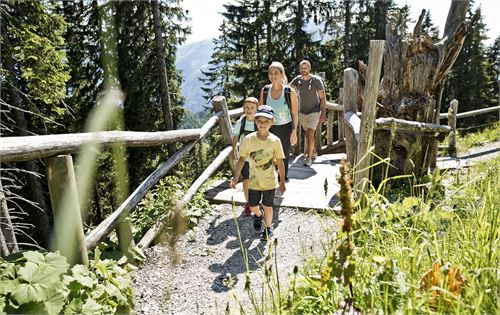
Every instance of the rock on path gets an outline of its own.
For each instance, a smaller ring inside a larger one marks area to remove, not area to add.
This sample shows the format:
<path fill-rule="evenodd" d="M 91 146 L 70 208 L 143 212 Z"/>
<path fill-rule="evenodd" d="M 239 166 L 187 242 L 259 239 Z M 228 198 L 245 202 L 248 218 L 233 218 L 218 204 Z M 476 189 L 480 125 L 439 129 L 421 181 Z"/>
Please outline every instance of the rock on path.
<path fill-rule="evenodd" d="M 264 281 L 264 269 L 271 267 L 273 279 L 276 279 L 276 261 L 281 292 L 285 291 L 291 280 L 294 266 L 300 267 L 310 258 L 319 258 L 325 255 L 329 238 L 335 235 L 336 226 L 334 218 L 308 213 L 286 208 L 275 208 L 273 218 L 275 230 L 273 239 L 277 239 L 277 245 L 272 241 L 260 242 L 258 232 L 254 231 L 251 217 L 240 217 L 241 207 L 233 209 L 229 203 L 215 206 L 215 211 L 199 224 L 196 229 L 182 236 L 173 249 L 166 244 L 160 244 L 146 250 L 147 261 L 134 273 L 134 290 L 136 301 L 135 310 L 136 314 L 220 314 L 225 312 L 228 302 L 231 313 L 239 313 L 238 306 L 252 313 L 253 306 L 248 293 L 245 289 L 246 275 L 250 280 L 252 292 L 260 304 L 263 290 L 269 292 L 268 282 Z M 241 238 L 237 237 L 239 228 Z M 278 289 L 275 283 L 273 290 Z M 243 259 L 248 254 L 248 260 Z M 231 282 L 233 289 L 229 288 Z"/>

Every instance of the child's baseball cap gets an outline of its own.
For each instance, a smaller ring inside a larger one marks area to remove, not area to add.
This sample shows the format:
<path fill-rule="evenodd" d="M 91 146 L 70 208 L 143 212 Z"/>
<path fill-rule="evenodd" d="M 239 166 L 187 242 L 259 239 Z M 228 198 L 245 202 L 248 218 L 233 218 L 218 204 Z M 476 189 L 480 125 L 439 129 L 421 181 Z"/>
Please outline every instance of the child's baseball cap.
<path fill-rule="evenodd" d="M 258 107 L 256 112 L 254 116 L 255 118 L 258 117 L 263 117 L 271 119 L 275 118 L 274 117 L 274 113 L 273 108 L 267 105 L 262 105 Z"/>

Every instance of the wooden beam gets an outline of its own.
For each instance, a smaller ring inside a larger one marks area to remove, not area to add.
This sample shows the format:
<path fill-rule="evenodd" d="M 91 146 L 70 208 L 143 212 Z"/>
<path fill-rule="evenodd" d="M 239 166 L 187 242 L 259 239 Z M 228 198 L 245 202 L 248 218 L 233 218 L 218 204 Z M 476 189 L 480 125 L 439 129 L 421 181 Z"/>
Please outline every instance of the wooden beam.
<path fill-rule="evenodd" d="M 219 121 L 219 125 L 221 132 L 225 145 L 230 146 L 232 143 L 233 134 L 232 136 L 232 124 L 230 120 L 230 116 L 228 110 L 225 97 L 223 96 L 215 96 L 212 100 L 212 104 L 215 111 L 222 113 Z M 228 158 L 228 162 L 232 172 L 234 174 L 236 170 L 236 166 L 235 162 L 233 158 Z"/>
<path fill-rule="evenodd" d="M 172 211 L 172 215 L 173 214 L 181 213 L 182 211 L 188 204 L 199 189 L 209 178 L 223 163 L 230 155 L 232 151 L 232 146 L 229 146 L 223 150 L 205 170 L 186 192 L 183 196 L 181 200 L 177 203 Z M 156 222 L 154 226 L 150 228 L 138 244 L 139 248 L 143 249 L 147 247 L 157 238 L 167 225 L 169 220 L 169 216 L 163 220 Z M 181 232 L 182 228 L 174 227 L 177 232 Z"/>
<path fill-rule="evenodd" d="M 369 166 L 371 163 L 371 155 L 368 151 L 372 145 L 377 105 L 378 92 L 380 81 L 380 76 L 384 50 L 384 40 L 371 40 L 370 45 L 366 83 L 363 100 L 361 123 L 361 135 L 357 150 L 355 168 L 356 166 L 353 187 L 360 185 L 361 192 L 366 193 L 368 188 L 367 184 L 369 172 Z"/>
<path fill-rule="evenodd" d="M 450 106 L 448 112 L 448 127 L 451 129 L 449 134 L 448 147 L 448 152 L 450 156 L 456 156 L 456 150 L 457 152 L 456 143 L 456 125 L 458 106 L 458 101 L 455 99 L 453 99 L 450 104 Z"/>
<path fill-rule="evenodd" d="M 431 123 L 426 123 L 414 121 L 410 121 L 401 119 L 393 118 L 379 118 L 375 120 L 375 129 L 390 130 L 394 128 L 398 131 L 412 132 L 417 133 L 427 133 L 434 134 L 436 137 L 440 134 L 447 134 L 452 130 L 447 126 L 443 125 L 439 125 Z"/>
<path fill-rule="evenodd" d="M 53 156 L 61 154 L 69 154 L 76 153 L 83 146 L 92 142 L 102 146 L 109 146 L 118 143 L 128 147 L 138 147 L 155 146 L 178 142 L 183 142 L 200 139 L 200 129 L 186 129 L 184 130 L 178 130 L 159 132 L 110 131 L 69 134 L 50 135 L 15 137 L 0 137 L 0 162 L 11 162 L 24 161 Z"/>
<path fill-rule="evenodd" d="M 199 139 L 186 144 L 156 170 L 146 178 L 126 200 L 115 211 L 88 234 L 85 240 L 87 249 L 90 250 L 94 248 L 121 222 L 140 201 L 152 187 L 186 156 L 199 140 L 204 138 L 208 133 L 217 123 L 221 113 L 219 112 L 210 118 L 200 130 L 200 137 Z"/>
<path fill-rule="evenodd" d="M 474 116 L 491 112 L 496 112 L 494 111 L 500 112 L 500 105 L 498 106 L 497 106 L 486 108 L 471 111 L 459 113 L 455 114 L 457 119 Z M 439 116 L 440 119 L 443 119 L 448 118 L 448 113 L 441 113 Z"/>
<path fill-rule="evenodd" d="M 358 72 L 354 69 L 348 68 L 344 70 L 343 79 L 343 87 L 342 102 L 345 112 L 344 116 L 343 118 L 347 126 L 353 114 L 355 117 L 356 109 L 356 105 L 358 89 Z M 352 129 L 352 123 L 351 125 L 351 129 L 345 127 L 346 151 L 347 159 L 352 167 L 356 161 L 356 157 L 357 145 L 359 140 L 359 136 L 356 136 L 356 132 L 359 134 L 360 129 L 356 131 Z"/>
<path fill-rule="evenodd" d="M 60 250 L 61 254 L 67 258 L 70 265 L 81 264 L 88 266 L 88 256 L 84 236 L 82 219 L 80 209 L 73 164 L 71 155 L 60 155 L 62 156 L 53 157 L 46 159 L 47 178 L 54 217 L 55 233 L 55 239 L 50 250 Z"/>

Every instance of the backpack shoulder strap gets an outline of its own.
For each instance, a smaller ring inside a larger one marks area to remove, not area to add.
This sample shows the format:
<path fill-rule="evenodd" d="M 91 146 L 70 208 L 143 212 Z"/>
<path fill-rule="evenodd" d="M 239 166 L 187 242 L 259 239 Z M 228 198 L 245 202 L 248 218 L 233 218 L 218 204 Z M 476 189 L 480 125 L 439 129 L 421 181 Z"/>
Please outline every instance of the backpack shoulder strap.
<path fill-rule="evenodd" d="M 240 120 L 240 126 L 239 139 L 241 139 L 242 135 L 243 135 L 246 123 L 246 118 L 245 114 L 243 114 L 241 119 Z"/>
<path fill-rule="evenodd" d="M 267 85 L 266 84 L 263 88 L 263 105 L 265 105 L 267 100 L 267 96 L 271 87 L 271 84 Z"/>
<path fill-rule="evenodd" d="M 294 125 L 295 123 L 294 118 L 292 113 L 291 102 L 291 88 L 289 85 L 285 85 L 284 88 L 284 94 L 285 100 L 290 112 L 292 120 L 292 124 Z"/>
<path fill-rule="evenodd" d="M 287 85 L 285 85 L 284 88 L 284 94 L 285 100 L 289 109 L 291 110 L 291 87 Z"/>

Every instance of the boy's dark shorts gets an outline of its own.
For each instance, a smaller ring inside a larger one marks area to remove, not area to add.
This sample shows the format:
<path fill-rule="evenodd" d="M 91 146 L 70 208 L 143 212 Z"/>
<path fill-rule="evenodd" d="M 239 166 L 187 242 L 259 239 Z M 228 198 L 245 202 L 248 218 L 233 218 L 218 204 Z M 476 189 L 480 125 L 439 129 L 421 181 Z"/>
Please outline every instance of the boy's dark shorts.
<path fill-rule="evenodd" d="M 250 207 L 254 207 L 259 205 L 261 202 L 263 206 L 271 207 L 274 205 L 274 198 L 276 189 L 267 190 L 263 191 L 260 191 L 249 189 L 249 197 L 248 204 Z"/>
<path fill-rule="evenodd" d="M 249 162 L 245 161 L 243 166 L 241 174 L 242 174 L 242 180 L 246 180 L 249 179 Z"/>

